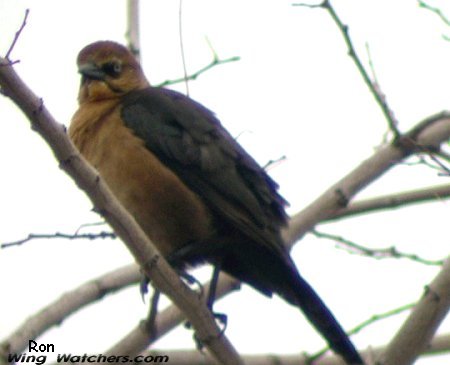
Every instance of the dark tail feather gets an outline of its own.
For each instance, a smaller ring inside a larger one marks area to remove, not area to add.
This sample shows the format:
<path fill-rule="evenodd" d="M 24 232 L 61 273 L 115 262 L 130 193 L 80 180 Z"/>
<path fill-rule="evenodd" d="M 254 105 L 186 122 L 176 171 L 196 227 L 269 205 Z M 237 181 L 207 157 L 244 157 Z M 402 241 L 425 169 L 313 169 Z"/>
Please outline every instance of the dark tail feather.
<path fill-rule="evenodd" d="M 363 365 L 364 363 L 358 352 L 350 340 L 345 332 L 325 304 L 314 290 L 295 270 L 295 275 L 291 275 L 292 281 L 288 291 L 284 293 L 280 293 L 284 298 L 292 304 L 299 307 L 311 323 L 322 335 L 326 340 L 333 351 L 342 356 L 348 365 Z"/>
<path fill-rule="evenodd" d="M 276 293 L 292 304 L 300 308 L 311 323 L 324 337 L 333 351 L 342 356 L 348 365 L 364 365 L 362 359 L 344 331 L 330 311 L 311 286 L 301 277 L 289 255 L 278 250 L 270 249 L 265 245 L 257 244 L 251 240 L 246 240 L 241 237 L 236 238 L 224 236 L 202 245 L 196 244 L 185 247 L 176 253 L 181 257 L 173 256 L 174 262 L 181 258 L 185 262 L 195 263 L 206 260 L 214 264 L 220 263 L 223 271 L 227 272 L 233 276 L 249 284 L 262 293 L 271 297 L 271 293 Z"/>

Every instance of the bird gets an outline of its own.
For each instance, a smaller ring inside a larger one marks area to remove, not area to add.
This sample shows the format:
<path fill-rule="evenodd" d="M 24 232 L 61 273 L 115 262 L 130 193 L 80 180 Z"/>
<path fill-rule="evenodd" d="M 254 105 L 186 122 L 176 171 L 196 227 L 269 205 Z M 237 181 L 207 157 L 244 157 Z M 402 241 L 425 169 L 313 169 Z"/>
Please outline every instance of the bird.
<path fill-rule="evenodd" d="M 278 185 L 221 124 L 213 112 L 187 96 L 171 89 L 151 86 L 136 58 L 124 45 L 111 41 L 98 41 L 84 47 L 78 54 L 77 64 L 81 79 L 78 97 L 79 107 L 72 119 L 68 131 L 69 137 L 85 159 L 94 166 L 113 193 L 134 218 L 162 254 L 176 268 L 182 270 L 208 263 L 249 285 L 266 296 L 278 295 L 290 304 L 299 308 L 314 327 L 321 333 L 333 351 L 340 355 L 348 365 L 362 365 L 363 360 L 343 329 L 316 292 L 299 273 L 283 242 L 281 231 L 288 223 L 287 202 L 278 192 Z"/>

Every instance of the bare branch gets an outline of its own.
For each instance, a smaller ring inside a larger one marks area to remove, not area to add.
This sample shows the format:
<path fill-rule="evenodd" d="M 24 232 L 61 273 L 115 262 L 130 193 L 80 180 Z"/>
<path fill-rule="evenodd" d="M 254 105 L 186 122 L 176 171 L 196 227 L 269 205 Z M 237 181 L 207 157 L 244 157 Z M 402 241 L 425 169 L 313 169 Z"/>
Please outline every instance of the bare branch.
<path fill-rule="evenodd" d="M 128 48 L 132 52 L 136 59 L 140 61 L 140 36 L 139 13 L 139 0 L 127 0 L 127 30 L 126 34 L 128 41 Z"/>
<path fill-rule="evenodd" d="M 321 3 L 316 4 L 300 3 L 294 3 L 291 5 L 295 6 L 302 7 L 313 8 L 311 9 L 318 8 L 326 8 L 327 4 L 327 0 L 325 0 Z"/>
<path fill-rule="evenodd" d="M 399 137 L 400 133 L 397 127 L 398 123 L 391 109 L 388 105 L 384 94 L 380 93 L 379 86 L 373 83 L 363 65 L 356 51 L 352 41 L 349 35 L 349 29 L 348 25 L 345 25 L 337 14 L 334 8 L 328 0 L 326 3 L 327 4 L 326 8 L 337 25 L 343 36 L 348 49 L 349 55 L 353 60 L 370 91 L 379 105 L 388 123 L 389 127 L 393 134 L 395 139 Z"/>
<path fill-rule="evenodd" d="M 179 40 L 181 57 L 183 69 L 184 78 L 184 82 L 186 90 L 186 95 L 190 96 L 189 95 L 189 83 L 186 62 L 184 45 L 183 36 L 183 0 L 179 0 L 178 24 Z"/>
<path fill-rule="evenodd" d="M 227 63 L 239 61 L 241 57 L 233 57 L 222 60 L 215 58 L 206 66 L 197 71 L 192 74 L 187 76 L 188 77 L 183 77 L 171 80 L 167 80 L 157 85 L 158 87 L 162 87 L 179 83 L 183 82 L 186 80 L 194 80 L 196 79 L 202 74 L 214 67 L 220 65 Z"/>
<path fill-rule="evenodd" d="M 450 308 L 450 260 L 447 260 L 442 269 L 429 286 L 425 288 L 425 293 L 403 325 L 389 344 L 380 359 L 379 365 L 408 365 L 413 363 L 422 352 L 426 350 L 434 335 L 438 327 L 447 314 Z"/>
<path fill-rule="evenodd" d="M 382 313 L 375 314 L 368 319 L 362 322 L 350 330 L 348 331 L 348 335 L 352 335 L 357 333 L 377 322 L 394 316 L 404 312 L 413 308 L 417 303 L 410 303 L 405 305 L 404 305 Z M 316 353 L 311 357 L 314 359 L 318 359 L 324 355 L 329 349 L 329 347 L 326 347 Z M 368 355 L 364 357 L 368 358 Z"/>
<path fill-rule="evenodd" d="M 72 177 L 81 189 L 85 191 L 96 207 L 127 246 L 147 277 L 151 279 L 152 284 L 168 296 L 178 307 L 182 308 L 195 330 L 197 338 L 204 344 L 217 360 L 225 364 L 243 364 L 235 349 L 217 326 L 211 313 L 199 299 L 196 293 L 192 292 L 181 280 L 157 250 L 130 214 L 123 208 L 97 173 L 82 157 L 67 137 L 64 126 L 57 123 L 46 108 L 43 103 L 23 82 L 14 71 L 12 67 L 0 67 L 0 84 L 7 94 L 26 115 L 34 128 L 47 142 L 60 163 L 60 167 Z M 0 62 L 6 61 L 0 57 Z"/>
<path fill-rule="evenodd" d="M 430 158 L 436 165 L 436 170 L 437 168 L 440 172 L 440 176 L 450 176 L 450 169 L 444 163 L 439 160 L 440 159 L 433 154 L 435 153 L 430 153 L 428 154 Z"/>
<path fill-rule="evenodd" d="M 313 202 L 300 212 L 292 216 L 289 227 L 284 233 L 285 242 L 290 246 L 318 223 L 336 216 L 338 212 L 345 208 L 354 195 L 386 172 L 395 165 L 413 153 L 422 151 L 425 147 L 429 150 L 438 149 L 441 143 L 450 139 L 450 112 L 443 112 L 425 119 L 398 140 L 394 140 L 391 144 L 384 147 L 375 152 L 373 156 L 364 161 L 352 171 L 331 187 Z"/>
<path fill-rule="evenodd" d="M 449 18 L 445 15 L 444 14 L 441 9 L 432 6 L 421 0 L 418 0 L 418 4 L 420 8 L 421 7 L 430 11 L 434 13 L 448 26 L 450 26 L 450 22 Z"/>
<path fill-rule="evenodd" d="M 411 254 L 400 252 L 394 247 L 372 249 L 356 243 L 341 236 L 318 231 L 314 229 L 309 232 L 319 238 L 331 240 L 337 243 L 337 247 L 345 249 L 349 252 L 352 253 L 370 257 L 377 259 L 394 258 L 401 258 L 408 259 L 412 261 L 427 265 L 442 266 L 445 260 L 429 260 L 422 258 L 415 254 Z"/>
<path fill-rule="evenodd" d="M 359 332 L 365 328 L 375 323 L 376 322 L 389 318 L 399 314 L 412 309 L 417 303 L 409 303 L 385 312 L 377 314 L 375 314 L 368 319 L 362 322 L 353 328 L 349 331 L 349 334 L 355 334 Z"/>
<path fill-rule="evenodd" d="M 60 298 L 49 304 L 38 312 L 25 320 L 23 324 L 8 337 L 0 343 L 0 364 L 2 359 L 6 359 L 8 353 L 20 353 L 25 350 L 30 339 L 35 339 L 52 327 L 60 324 L 67 318 L 85 306 L 103 298 L 104 296 L 125 288 L 138 282 L 141 276 L 139 268 L 136 264 L 132 264 L 113 271 L 103 275 L 82 285 L 62 295 Z"/>
<path fill-rule="evenodd" d="M 78 239 L 87 239 L 89 240 L 111 238 L 116 238 L 116 235 L 112 232 L 107 232 L 103 231 L 98 233 L 90 233 L 78 234 L 80 233 L 70 234 L 62 233 L 58 232 L 50 234 L 34 234 L 32 233 L 23 239 L 11 242 L 3 243 L 0 246 L 1 249 L 8 248 L 8 247 L 21 245 L 29 241 L 37 239 L 51 239 L 62 238 L 71 240 Z"/>
<path fill-rule="evenodd" d="M 323 223 L 365 213 L 376 212 L 382 210 L 403 207 L 407 205 L 420 203 L 423 202 L 441 201 L 450 197 L 450 184 L 445 184 L 426 188 L 386 195 L 373 198 L 356 201 L 343 208 L 338 210 L 322 221 Z"/>
<path fill-rule="evenodd" d="M 84 223 L 79 226 L 75 232 L 75 234 L 77 234 L 83 229 L 87 227 L 92 227 L 104 225 L 106 225 L 108 224 L 104 221 L 100 221 L 98 222 L 88 223 Z"/>
<path fill-rule="evenodd" d="M 28 17 L 30 10 L 26 8 L 25 13 L 22 23 L 20 27 L 16 33 L 12 42 L 5 56 L 5 59 L 9 61 L 11 61 L 10 58 L 12 52 L 24 28 L 25 28 Z"/>
<path fill-rule="evenodd" d="M 264 171 L 268 171 L 282 163 L 287 159 L 286 155 L 283 155 L 279 157 L 280 158 L 269 160 L 263 167 Z"/>
<path fill-rule="evenodd" d="M 344 24 L 331 4 L 330 0 L 325 0 L 320 4 L 314 5 L 304 4 L 306 3 L 292 4 L 295 6 L 300 6 L 312 8 L 323 8 L 327 10 L 331 16 L 341 33 L 344 39 L 348 49 L 348 53 L 354 62 L 359 72 L 374 98 L 381 109 L 384 116 L 388 123 L 389 128 L 393 134 L 395 139 L 400 138 L 400 132 L 397 127 L 398 126 L 398 122 L 395 117 L 393 112 L 387 102 L 384 93 L 382 93 L 378 83 L 371 80 L 357 53 L 350 36 L 349 35 L 349 29 L 348 25 Z"/>
<path fill-rule="evenodd" d="M 256 355 L 242 355 L 246 365 L 311 365 L 310 360 L 304 357 L 303 354 L 282 355 L 272 354 L 260 354 Z M 186 350 L 163 350 L 161 351 L 153 350 L 142 353 L 144 356 L 148 354 L 159 355 L 157 354 L 169 356 L 171 365 L 215 365 L 214 360 L 207 355 L 205 356 L 197 352 Z M 450 334 L 444 334 L 434 338 L 430 343 L 423 355 L 433 355 L 448 351 L 450 342 Z M 345 365 L 337 355 L 330 354 L 314 361 L 313 365 Z M 368 349 L 360 352 L 365 359 L 376 358 L 386 350 L 386 346 L 381 346 Z"/>

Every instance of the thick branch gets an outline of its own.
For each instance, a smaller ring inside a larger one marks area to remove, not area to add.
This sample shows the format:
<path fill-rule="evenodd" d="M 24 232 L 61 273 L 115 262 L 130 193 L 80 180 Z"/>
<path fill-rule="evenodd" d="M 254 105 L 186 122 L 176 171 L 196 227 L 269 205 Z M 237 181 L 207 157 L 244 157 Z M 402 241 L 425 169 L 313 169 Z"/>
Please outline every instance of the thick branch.
<path fill-rule="evenodd" d="M 376 364 L 383 365 L 405 365 L 412 364 L 423 351 L 425 351 L 432 339 L 438 327 L 447 314 L 450 308 L 450 261 L 448 258 L 443 268 L 430 285 L 425 288 L 425 293 L 417 305 L 383 353 L 381 360 Z"/>
<path fill-rule="evenodd" d="M 38 97 L 25 85 L 5 59 L 0 58 L 0 64 L 4 65 L 0 70 L 0 84 L 3 90 L 19 107 L 25 114 L 31 122 L 32 126 L 48 143 L 60 164 L 61 168 L 66 171 L 85 192 L 125 244 L 141 267 L 146 276 L 151 279 L 152 283 L 169 297 L 184 312 L 196 331 L 196 336 L 209 350 L 218 361 L 224 364 L 243 364 L 236 351 L 217 326 L 211 313 L 199 299 L 196 293 L 192 292 L 180 279 L 159 253 L 130 214 L 123 208 L 97 173 L 82 157 L 67 137 L 65 127 L 57 123 Z"/>
<path fill-rule="evenodd" d="M 336 183 L 317 199 L 300 212 L 292 216 L 289 227 L 284 233 L 285 240 L 289 246 L 302 237 L 317 224 L 337 215 L 358 192 L 377 179 L 391 168 L 414 152 L 420 152 L 426 150 L 437 150 L 441 144 L 450 138 L 450 112 L 443 112 L 437 115 L 427 118 L 421 122 L 404 136 L 379 150 L 373 155 L 363 162 L 346 176 Z"/>
<path fill-rule="evenodd" d="M 311 365 L 309 361 L 301 354 L 286 355 L 264 354 L 259 355 L 242 355 L 246 365 Z M 208 356 L 203 356 L 197 352 L 192 351 L 174 350 L 165 350 L 161 351 L 150 351 L 145 353 L 156 355 L 158 354 L 169 356 L 171 365 L 214 365 L 213 360 Z M 435 355 L 449 350 L 450 338 L 450 334 L 443 334 L 433 339 L 423 355 Z M 339 356 L 331 354 L 315 360 L 313 365 L 345 365 Z M 386 346 L 382 346 L 359 352 L 365 359 L 376 358 L 381 354 L 386 351 Z"/>

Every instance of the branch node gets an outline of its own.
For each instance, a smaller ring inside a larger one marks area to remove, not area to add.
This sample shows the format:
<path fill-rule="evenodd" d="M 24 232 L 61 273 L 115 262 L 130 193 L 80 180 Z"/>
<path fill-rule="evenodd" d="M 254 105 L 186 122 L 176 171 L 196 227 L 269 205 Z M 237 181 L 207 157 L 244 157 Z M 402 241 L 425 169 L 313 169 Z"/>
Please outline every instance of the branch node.
<path fill-rule="evenodd" d="M 34 117 L 37 117 L 41 112 L 42 114 L 43 106 L 44 108 L 44 103 L 43 98 L 39 98 L 39 102 L 37 108 L 33 109 L 32 113 Z"/>
<path fill-rule="evenodd" d="M 441 299 L 438 293 L 433 290 L 429 285 L 426 285 L 424 288 L 424 296 L 430 296 L 432 301 L 438 303 Z"/>
<path fill-rule="evenodd" d="M 335 190 L 335 194 L 336 194 L 338 198 L 337 201 L 338 205 L 342 208 L 344 208 L 348 205 L 349 201 L 349 199 L 340 187 Z"/>
<path fill-rule="evenodd" d="M 143 271 L 145 272 L 147 271 L 146 268 L 148 268 L 148 271 L 151 271 L 155 268 L 160 258 L 160 255 L 156 254 L 155 253 L 143 266 Z"/>

